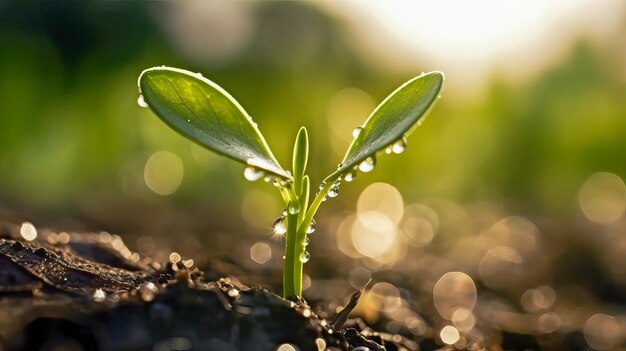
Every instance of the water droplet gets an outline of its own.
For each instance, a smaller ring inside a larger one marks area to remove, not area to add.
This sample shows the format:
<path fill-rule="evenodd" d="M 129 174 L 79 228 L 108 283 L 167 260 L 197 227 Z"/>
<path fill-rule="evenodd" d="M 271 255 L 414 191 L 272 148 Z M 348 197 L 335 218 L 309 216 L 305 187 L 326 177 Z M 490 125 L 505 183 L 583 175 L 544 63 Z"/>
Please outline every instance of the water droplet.
<path fill-rule="evenodd" d="M 285 218 L 284 216 L 280 216 L 274 221 L 273 226 L 272 224 L 275 233 L 280 235 L 284 235 L 287 231 L 287 228 L 284 222 Z"/>
<path fill-rule="evenodd" d="M 312 219 L 311 223 L 307 229 L 306 232 L 307 234 L 311 234 L 315 232 L 316 228 L 316 223 L 315 219 Z"/>
<path fill-rule="evenodd" d="M 288 212 L 293 215 L 298 214 L 300 211 L 300 206 L 298 202 L 299 201 L 290 201 L 288 207 Z"/>
<path fill-rule="evenodd" d="M 254 181 L 258 180 L 264 176 L 264 172 L 255 168 L 251 166 L 247 166 L 244 170 L 244 177 L 249 181 Z"/>
<path fill-rule="evenodd" d="M 343 166 L 342 162 L 341 164 L 340 162 L 337 167 L 337 169 L 341 169 Z"/>
<path fill-rule="evenodd" d="M 355 170 L 351 170 L 351 171 L 345 174 L 343 178 L 346 182 L 353 182 L 357 175 L 357 171 Z"/>
<path fill-rule="evenodd" d="M 203 77 L 202 73 L 199 73 L 199 72 L 195 74 L 197 78 L 203 78 Z"/>
<path fill-rule="evenodd" d="M 325 194 L 321 201 L 324 202 L 327 200 L 328 196 L 326 195 Z"/>
<path fill-rule="evenodd" d="M 402 138 L 394 143 L 392 147 L 392 149 L 393 153 L 398 154 L 399 154 L 403 153 L 406 147 L 407 143 L 406 138 L 402 137 L 404 138 Z"/>
<path fill-rule="evenodd" d="M 353 138 L 357 138 L 361 132 L 363 128 L 361 127 L 356 127 L 352 132 L 352 134 Z"/>
<path fill-rule="evenodd" d="M 308 236 L 304 238 L 303 243 L 304 246 L 308 246 L 310 242 L 310 238 L 309 240 Z"/>
<path fill-rule="evenodd" d="M 273 183 L 274 187 L 281 187 L 281 184 L 279 180 L 278 179 L 274 179 L 272 183 Z"/>
<path fill-rule="evenodd" d="M 385 153 L 387 154 L 391 154 L 392 152 L 392 147 L 388 147 L 385 149 Z"/>
<path fill-rule="evenodd" d="M 264 182 L 268 183 L 274 181 L 274 177 L 270 176 L 266 176 L 265 178 L 264 176 Z"/>
<path fill-rule="evenodd" d="M 100 289 L 96 289 L 93 294 L 93 300 L 96 302 L 100 302 L 104 301 L 106 297 L 106 293 L 104 290 Z"/>
<path fill-rule="evenodd" d="M 137 100 L 138 105 L 143 108 L 147 108 L 150 106 L 145 101 L 143 95 L 140 94 Z"/>
<path fill-rule="evenodd" d="M 339 182 L 337 182 L 331 187 L 327 193 L 327 196 L 331 198 L 338 196 L 339 192 Z"/>
<path fill-rule="evenodd" d="M 305 263 L 309 261 L 310 259 L 310 255 L 308 251 L 304 251 L 304 252 L 300 254 L 300 259 L 299 257 L 300 262 Z"/>
<path fill-rule="evenodd" d="M 287 209 L 284 209 L 282 212 L 282 216 L 287 216 L 288 214 Z"/>
<path fill-rule="evenodd" d="M 359 170 L 360 170 L 365 173 L 370 172 L 375 168 L 376 161 L 375 156 L 370 156 L 359 164 Z"/>

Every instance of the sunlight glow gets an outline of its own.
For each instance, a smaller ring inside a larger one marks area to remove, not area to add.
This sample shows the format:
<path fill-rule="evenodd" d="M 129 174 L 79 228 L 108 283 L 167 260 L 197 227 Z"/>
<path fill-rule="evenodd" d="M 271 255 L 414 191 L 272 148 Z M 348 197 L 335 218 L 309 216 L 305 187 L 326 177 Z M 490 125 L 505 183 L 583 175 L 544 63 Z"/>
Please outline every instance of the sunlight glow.
<path fill-rule="evenodd" d="M 559 60 L 580 37 L 603 43 L 610 34 L 623 30 L 624 11 L 623 2 L 615 1 L 586 2 L 582 0 L 558 0 L 550 1 L 536 0 L 514 1 L 485 0 L 469 1 L 443 0 L 439 1 L 365 0 L 347 0 L 338 2 L 311 2 L 344 18 L 357 39 L 359 45 L 368 53 L 368 57 L 390 68 L 408 68 L 446 71 L 448 80 L 446 86 L 459 88 L 480 85 L 494 72 L 505 73 L 519 80 L 527 79 L 530 73 L 535 73 Z M 465 94 L 477 91 L 459 90 Z"/>

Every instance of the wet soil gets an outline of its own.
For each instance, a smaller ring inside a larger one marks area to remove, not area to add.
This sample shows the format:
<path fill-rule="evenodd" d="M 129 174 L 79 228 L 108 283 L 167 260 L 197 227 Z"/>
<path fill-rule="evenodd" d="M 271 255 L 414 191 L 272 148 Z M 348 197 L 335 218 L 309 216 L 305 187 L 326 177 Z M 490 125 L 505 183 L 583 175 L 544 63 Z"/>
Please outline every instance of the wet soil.
<path fill-rule="evenodd" d="M 192 261 L 157 262 L 129 251 L 120 237 L 106 233 L 61 233 L 39 228 L 32 240 L 25 240 L 24 227 L 0 222 L 0 350 L 281 350 L 350 350 L 354 351 L 379 350 L 417 350 L 419 345 L 398 335 L 375 332 L 359 321 L 349 320 L 340 327 L 321 317 L 306 303 L 286 300 L 262 288 L 249 288 L 208 268 L 201 270 L 194 267 Z"/>

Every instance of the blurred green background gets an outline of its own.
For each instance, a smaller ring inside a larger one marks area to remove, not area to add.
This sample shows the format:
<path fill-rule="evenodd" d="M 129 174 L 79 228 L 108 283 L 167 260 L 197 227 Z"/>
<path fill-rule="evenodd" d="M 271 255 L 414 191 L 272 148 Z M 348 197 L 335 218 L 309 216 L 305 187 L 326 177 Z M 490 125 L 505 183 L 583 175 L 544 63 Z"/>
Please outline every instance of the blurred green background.
<path fill-rule="evenodd" d="M 626 332 L 602 334 L 596 330 L 624 329 L 625 315 L 607 315 L 626 302 L 626 161 L 626 4 L 622 1 L 585 2 L 581 0 L 505 2 L 500 0 L 411 2 L 395 1 L 34 1 L 0 0 L 0 219 L 68 230 L 107 230 L 124 236 L 131 250 L 167 261 L 169 253 L 156 249 L 166 246 L 200 262 L 215 256 L 233 265 L 211 267 L 231 272 L 248 271 L 244 281 L 280 289 L 282 242 L 272 236 L 271 223 L 281 213 L 280 197 L 271 185 L 244 181 L 243 166 L 202 149 L 170 130 L 148 110 L 138 107 L 136 79 L 144 68 L 165 64 L 199 72 L 231 93 L 255 120 L 281 164 L 288 168 L 294 136 L 300 126 L 308 127 L 311 144 L 309 171 L 314 187 L 337 166 L 351 140 L 351 133 L 396 86 L 424 71 L 441 70 L 447 75 L 442 97 L 421 128 L 409 137 L 407 150 L 400 155 L 379 155 L 376 170 L 342 186 L 340 196 L 325 203 L 317 216 L 318 229 L 311 241 L 311 261 L 305 266 L 305 297 L 327 301 L 331 312 L 342 299 L 373 276 L 372 291 L 359 313 L 372 324 L 385 314 L 387 330 L 424 335 L 422 316 L 439 329 L 455 308 L 436 306 L 439 283 L 454 301 L 457 287 L 469 287 L 470 303 L 462 306 L 470 315 L 479 294 L 475 315 L 487 326 L 525 333 L 562 333 L 589 328 L 584 340 L 595 348 L 608 349 L 626 341 Z M 386 307 L 389 295 L 402 302 L 402 309 Z M 469 333 L 475 326 L 454 322 L 458 330 Z M 458 339 L 441 336 L 443 343 L 454 344 Z"/>
<path fill-rule="evenodd" d="M 546 216 L 579 214 L 577 195 L 582 184 L 593 172 L 606 171 L 623 178 L 626 173 L 626 90 L 623 21 L 609 27 L 605 11 L 591 15 L 582 5 L 568 6 L 570 26 L 559 26 L 549 34 L 547 25 L 562 19 L 531 17 L 542 8 L 528 4 L 526 16 L 546 32 L 534 37 L 529 30 L 511 31 L 502 23 L 474 17 L 473 24 L 485 21 L 485 34 L 499 29 L 505 33 L 491 41 L 459 22 L 461 38 L 455 38 L 451 22 L 442 20 L 421 35 L 439 40 L 436 48 L 394 37 L 394 22 L 402 19 L 366 11 L 368 6 L 350 2 L 339 5 L 310 2 L 216 2 L 48 1 L 26 2 L 0 1 L 0 197 L 7 208 L 25 206 L 46 213 L 89 213 L 97 218 L 104 207 L 117 208 L 116 203 L 143 203 L 208 209 L 208 215 L 240 222 L 242 196 L 253 188 L 271 191 L 267 186 L 242 182 L 242 167 L 201 150 L 169 130 L 147 110 L 137 108 L 136 78 L 144 67 L 168 65 L 199 71 L 233 94 L 258 123 L 282 165 L 288 165 L 292 141 L 299 126 L 309 127 L 312 143 L 310 172 L 315 183 L 336 166 L 350 140 L 350 133 L 388 93 L 405 80 L 425 70 L 446 70 L 447 80 L 442 100 L 424 125 L 410 138 L 408 150 L 400 156 L 380 157 L 378 169 L 342 191 L 346 194 L 328 205 L 333 208 L 349 208 L 360 191 L 373 180 L 391 183 L 411 202 L 426 197 L 443 197 L 462 202 L 489 200 L 511 213 Z M 181 159 L 184 173 L 179 186 L 174 173 L 171 194 L 162 198 L 145 185 L 144 173 L 147 160 L 157 151 L 168 150 Z M 587 31 L 575 22 L 581 16 L 604 22 L 604 31 Z M 446 19 L 446 12 L 435 4 L 431 17 Z M 414 11 L 427 12 L 432 5 L 415 5 Z M 480 68 L 475 62 L 493 62 L 491 66 Z M 410 35 L 410 28 L 398 28 Z"/>

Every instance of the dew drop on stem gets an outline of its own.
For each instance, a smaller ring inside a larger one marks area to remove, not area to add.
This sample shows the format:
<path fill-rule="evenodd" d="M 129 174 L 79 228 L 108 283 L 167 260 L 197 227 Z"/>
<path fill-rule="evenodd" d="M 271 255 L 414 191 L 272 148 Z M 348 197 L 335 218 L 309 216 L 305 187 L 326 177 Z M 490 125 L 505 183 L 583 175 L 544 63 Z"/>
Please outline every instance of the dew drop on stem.
<path fill-rule="evenodd" d="M 244 170 L 244 177 L 249 181 L 254 181 L 258 180 L 264 176 L 264 172 L 255 168 L 251 166 L 247 166 Z"/>
<path fill-rule="evenodd" d="M 274 222 L 272 226 L 275 233 L 281 235 L 282 235 L 286 234 L 287 230 L 287 228 L 284 222 L 285 221 L 285 217 L 283 216 L 279 216 Z"/>
<path fill-rule="evenodd" d="M 143 108 L 147 108 L 150 106 L 145 101 L 143 95 L 140 94 L 137 100 L 137 104 L 141 107 Z"/>
<path fill-rule="evenodd" d="M 307 227 L 306 234 L 311 234 L 315 232 L 316 228 L 316 222 L 313 218 L 309 226 Z"/>
<path fill-rule="evenodd" d="M 392 149 L 393 153 L 398 154 L 399 154 L 403 153 L 406 147 L 407 143 L 406 138 L 402 137 L 404 138 L 402 138 L 394 143 L 392 147 Z"/>
<path fill-rule="evenodd" d="M 298 214 L 300 211 L 300 206 L 298 202 L 299 201 L 290 201 L 288 207 L 288 212 L 293 215 Z"/>
<path fill-rule="evenodd" d="M 299 258 L 300 262 L 305 263 L 309 261 L 310 259 L 310 255 L 308 251 L 303 251 L 305 252 L 301 253 Z"/>
<path fill-rule="evenodd" d="M 375 156 L 369 156 L 368 158 L 363 161 L 359 164 L 359 170 L 360 170 L 365 173 L 370 172 L 375 168 L 376 160 Z"/>
<path fill-rule="evenodd" d="M 361 132 L 363 128 L 361 127 L 356 127 L 352 132 L 352 134 L 353 138 L 357 138 Z"/>

